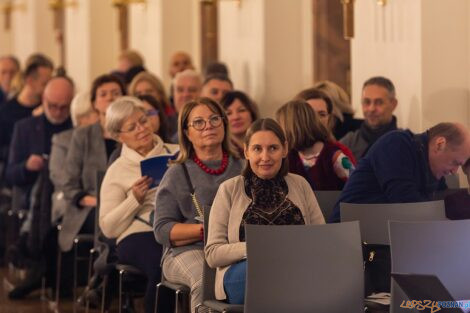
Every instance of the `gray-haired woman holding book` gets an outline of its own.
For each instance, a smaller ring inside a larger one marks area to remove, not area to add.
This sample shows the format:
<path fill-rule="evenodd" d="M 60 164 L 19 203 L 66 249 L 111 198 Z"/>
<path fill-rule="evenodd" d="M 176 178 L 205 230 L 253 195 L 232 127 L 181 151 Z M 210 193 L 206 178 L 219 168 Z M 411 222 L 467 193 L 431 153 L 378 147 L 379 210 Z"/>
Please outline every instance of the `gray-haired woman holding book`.
<path fill-rule="evenodd" d="M 242 161 L 234 157 L 230 147 L 230 135 L 228 131 L 228 122 L 224 111 L 219 104 L 207 98 L 200 99 L 186 103 L 179 115 L 178 128 L 180 151 L 178 158 L 165 174 L 156 195 L 156 206 L 154 228 L 156 238 L 165 248 L 162 262 L 163 274 L 166 280 L 188 286 L 191 290 L 191 308 L 194 313 L 196 305 L 201 302 L 202 273 L 204 260 L 203 243 L 203 225 L 200 223 L 204 208 L 210 207 L 220 184 L 224 181 L 240 174 L 242 167 Z"/>
<path fill-rule="evenodd" d="M 162 247 L 156 241 L 152 231 L 152 214 L 155 207 L 155 194 L 158 187 L 152 187 L 153 178 L 141 175 L 141 161 L 157 156 L 172 155 L 178 151 L 178 146 L 164 143 L 160 137 L 154 134 L 148 117 L 141 101 L 132 97 L 122 97 L 111 104 L 106 113 L 106 127 L 111 136 L 123 144 L 120 157 L 108 168 L 102 184 L 100 195 L 100 209 L 99 224 L 105 236 L 109 238 L 117 238 L 117 251 L 119 262 L 135 266 L 145 273 L 148 281 L 145 298 L 145 311 L 149 313 L 154 311 L 155 301 L 155 288 L 161 277 L 161 270 L 158 265 L 161 259 Z"/>

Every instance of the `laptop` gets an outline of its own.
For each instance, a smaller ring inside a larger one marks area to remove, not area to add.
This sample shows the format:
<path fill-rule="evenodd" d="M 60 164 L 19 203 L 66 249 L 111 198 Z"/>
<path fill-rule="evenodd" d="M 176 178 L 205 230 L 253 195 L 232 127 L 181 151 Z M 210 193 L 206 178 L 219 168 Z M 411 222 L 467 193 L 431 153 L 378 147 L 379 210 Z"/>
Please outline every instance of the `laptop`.
<path fill-rule="evenodd" d="M 457 302 L 442 283 L 437 276 L 425 274 L 412 274 L 392 273 L 391 276 L 404 292 L 406 294 L 410 301 L 403 301 L 399 306 L 403 308 L 414 309 L 421 311 L 425 309 L 427 310 L 423 312 L 436 312 L 441 311 L 447 313 L 462 313 L 470 311 L 468 307 L 464 310 L 458 307 L 450 307 Z M 464 305 L 470 306 L 470 302 L 466 301 L 458 301 Z M 439 302 L 446 302 L 437 308 Z M 420 303 L 413 303 L 413 300 L 420 301 Z"/>

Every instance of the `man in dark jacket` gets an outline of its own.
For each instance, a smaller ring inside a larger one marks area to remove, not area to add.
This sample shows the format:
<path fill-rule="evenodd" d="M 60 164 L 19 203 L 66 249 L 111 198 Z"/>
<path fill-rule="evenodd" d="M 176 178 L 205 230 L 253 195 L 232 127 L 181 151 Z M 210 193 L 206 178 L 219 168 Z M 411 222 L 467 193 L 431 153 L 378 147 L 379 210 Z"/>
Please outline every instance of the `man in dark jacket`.
<path fill-rule="evenodd" d="M 380 137 L 389 132 L 397 129 L 397 121 L 393 113 L 398 103 L 396 96 L 395 88 L 392 82 L 387 78 L 378 76 L 368 79 L 363 85 L 361 100 L 362 108 L 364 116 L 364 121 L 359 129 L 345 135 L 340 141 L 350 149 L 358 161 L 365 156 L 370 148 Z"/>
<path fill-rule="evenodd" d="M 427 132 L 415 135 L 409 131 L 394 131 L 385 135 L 372 147 L 368 153 L 359 163 L 347 182 L 335 207 L 330 221 L 337 223 L 340 219 L 339 202 L 352 203 L 399 203 L 429 201 L 446 175 L 454 174 L 460 166 L 464 165 L 470 157 L 470 135 L 468 130 L 464 125 L 453 123 L 440 123 L 431 128 Z"/>
<path fill-rule="evenodd" d="M 5 178 L 13 187 L 13 210 L 22 209 L 28 211 L 27 218 L 21 229 L 22 238 L 35 239 L 35 244 L 29 244 L 33 259 L 41 250 L 41 243 L 39 239 L 44 239 L 50 225 L 41 226 L 42 221 L 50 221 L 50 205 L 46 207 L 46 211 L 42 211 L 40 198 L 46 190 L 44 187 L 50 186 L 48 171 L 48 158 L 51 148 L 51 139 L 54 134 L 61 132 L 72 127 L 70 116 L 70 105 L 74 92 L 73 82 L 69 79 L 64 77 L 51 78 L 46 85 L 42 99 L 44 113 L 38 116 L 24 119 L 15 124 L 9 152 L 8 163 L 6 169 Z M 42 270 L 33 266 L 30 270 L 26 280 L 9 293 L 10 298 L 21 298 L 39 286 Z M 49 187 L 49 200 L 52 193 Z"/>

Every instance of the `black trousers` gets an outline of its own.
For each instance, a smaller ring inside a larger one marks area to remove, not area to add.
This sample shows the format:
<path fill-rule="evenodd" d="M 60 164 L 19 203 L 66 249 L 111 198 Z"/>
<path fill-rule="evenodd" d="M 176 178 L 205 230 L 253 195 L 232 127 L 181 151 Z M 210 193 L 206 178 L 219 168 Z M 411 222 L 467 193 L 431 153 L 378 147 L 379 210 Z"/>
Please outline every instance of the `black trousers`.
<path fill-rule="evenodd" d="M 162 255 L 162 246 L 156 242 L 153 232 L 143 232 L 132 234 L 120 241 L 117 246 L 117 251 L 119 263 L 131 265 L 144 272 L 147 277 L 147 285 L 145 295 L 145 313 L 153 313 L 155 304 L 156 285 L 161 279 L 161 270 L 160 263 Z"/>

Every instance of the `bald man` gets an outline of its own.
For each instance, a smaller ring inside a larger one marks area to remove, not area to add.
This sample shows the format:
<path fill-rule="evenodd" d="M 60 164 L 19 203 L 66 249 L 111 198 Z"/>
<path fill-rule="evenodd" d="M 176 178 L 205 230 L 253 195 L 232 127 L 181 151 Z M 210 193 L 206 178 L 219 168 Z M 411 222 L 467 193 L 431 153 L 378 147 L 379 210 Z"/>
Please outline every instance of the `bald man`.
<path fill-rule="evenodd" d="M 14 126 L 13 135 L 9 151 L 8 163 L 5 178 L 13 186 L 13 208 L 27 210 L 30 214 L 33 210 L 31 200 L 48 192 L 52 193 L 52 185 L 48 179 L 49 175 L 47 168 L 48 157 L 51 149 L 51 139 L 53 135 L 71 128 L 72 124 L 70 116 L 70 106 L 74 93 L 74 84 L 68 77 L 54 77 L 46 84 L 42 98 L 43 114 L 18 121 Z M 15 287 L 9 294 L 10 299 L 17 299 L 22 298 L 40 286 L 42 271 L 39 266 L 34 266 L 28 273 L 25 281 Z M 31 224 L 25 223 L 22 228 L 22 236 L 35 239 L 39 250 L 41 246 L 41 242 L 49 229 L 46 225 L 40 224 L 39 228 L 24 227 Z M 26 220 L 32 221 L 33 215 L 35 220 L 31 225 L 39 225 L 35 222 L 45 212 L 41 211 L 40 216 L 29 214 Z M 34 192 L 34 186 L 43 186 Z M 36 207 L 33 212 L 38 212 Z M 41 203 L 38 208 L 42 207 Z M 40 181 L 40 184 L 35 184 Z"/>
<path fill-rule="evenodd" d="M 57 77 L 52 79 L 47 84 L 42 99 L 42 104 L 44 108 L 44 112 L 41 116 L 30 117 L 19 121 L 15 124 L 11 143 L 9 151 L 8 164 L 6 168 L 6 180 L 15 187 L 25 194 L 29 193 L 39 173 L 45 165 L 51 148 L 51 138 L 55 134 L 73 127 L 70 117 L 70 104 L 74 94 L 74 88 L 73 83 L 70 79 L 62 77 Z M 16 204 L 18 209 L 29 209 L 28 199 L 24 199 L 21 202 Z"/>
<path fill-rule="evenodd" d="M 383 136 L 370 148 L 369 152 L 359 163 L 347 182 L 336 205 L 330 221 L 335 222 L 340 221 L 339 202 L 351 203 L 400 203 L 430 201 L 434 193 L 438 190 L 439 186 L 445 185 L 443 181 L 445 176 L 453 174 L 462 166 L 464 171 L 469 172 L 466 163 L 470 158 L 470 134 L 466 126 L 456 123 L 439 123 L 422 134 L 414 134 L 409 131 L 393 131 Z"/>
<path fill-rule="evenodd" d="M 190 55 L 187 53 L 182 51 L 178 51 L 173 54 L 170 61 L 169 72 L 171 78 L 174 78 L 176 74 L 183 71 L 187 69 L 194 69 Z"/>

